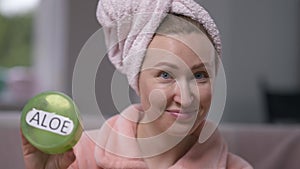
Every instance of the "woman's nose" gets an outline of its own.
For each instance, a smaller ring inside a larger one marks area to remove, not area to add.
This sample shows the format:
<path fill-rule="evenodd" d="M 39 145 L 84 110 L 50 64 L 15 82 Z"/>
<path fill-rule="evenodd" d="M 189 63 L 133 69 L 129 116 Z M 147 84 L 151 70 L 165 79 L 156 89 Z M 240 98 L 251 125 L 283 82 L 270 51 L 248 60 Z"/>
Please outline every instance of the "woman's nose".
<path fill-rule="evenodd" d="M 194 92 L 193 90 L 187 82 L 177 82 L 174 91 L 174 98 L 175 102 L 179 103 L 181 106 L 182 107 L 187 107 L 191 105 L 194 99 L 194 95 L 193 97 Z"/>

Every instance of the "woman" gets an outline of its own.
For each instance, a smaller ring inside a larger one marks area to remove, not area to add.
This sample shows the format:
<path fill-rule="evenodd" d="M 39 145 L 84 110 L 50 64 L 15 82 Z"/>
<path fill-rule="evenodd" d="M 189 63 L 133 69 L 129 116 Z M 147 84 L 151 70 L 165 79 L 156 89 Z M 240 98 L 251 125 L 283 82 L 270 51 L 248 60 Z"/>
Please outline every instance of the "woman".
<path fill-rule="evenodd" d="M 215 169 L 228 168 L 253 168 L 242 159 L 228 152 L 226 144 L 217 130 L 202 144 L 198 140 L 206 122 L 206 117 L 210 107 L 212 98 L 212 88 L 218 65 L 218 60 L 221 53 L 221 45 L 218 31 L 213 21 L 203 8 L 191 0 L 150 0 L 136 1 L 104 0 L 99 3 L 97 14 L 99 21 L 102 25 L 106 36 L 106 42 L 110 59 L 117 69 L 127 75 L 129 83 L 140 97 L 141 103 L 130 106 L 120 114 L 109 119 L 99 131 L 94 131 L 97 136 L 95 140 L 90 138 L 91 133 L 84 134 L 74 149 L 59 155 L 48 155 L 36 150 L 23 138 L 23 147 L 25 163 L 27 168 L 120 168 L 175 168 L 186 168 L 190 169 L 209 168 Z"/>

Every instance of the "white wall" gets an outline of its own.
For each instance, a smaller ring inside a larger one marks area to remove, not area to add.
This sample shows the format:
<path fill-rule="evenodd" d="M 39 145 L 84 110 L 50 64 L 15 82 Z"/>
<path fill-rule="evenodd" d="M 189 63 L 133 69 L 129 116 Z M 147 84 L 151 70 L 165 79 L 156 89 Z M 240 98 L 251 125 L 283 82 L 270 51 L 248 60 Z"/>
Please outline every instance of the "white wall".
<path fill-rule="evenodd" d="M 227 77 L 228 91 L 226 108 L 223 117 L 223 121 L 230 122 L 264 122 L 266 110 L 264 106 L 263 94 L 261 92 L 260 83 L 264 82 L 268 83 L 269 87 L 275 90 L 299 90 L 300 86 L 300 52 L 299 48 L 300 26 L 300 0 L 275 1 L 271 0 L 254 1 L 244 0 L 216 0 L 206 1 L 202 0 L 202 2 L 208 9 L 214 17 L 221 30 L 224 49 L 223 61 Z"/>

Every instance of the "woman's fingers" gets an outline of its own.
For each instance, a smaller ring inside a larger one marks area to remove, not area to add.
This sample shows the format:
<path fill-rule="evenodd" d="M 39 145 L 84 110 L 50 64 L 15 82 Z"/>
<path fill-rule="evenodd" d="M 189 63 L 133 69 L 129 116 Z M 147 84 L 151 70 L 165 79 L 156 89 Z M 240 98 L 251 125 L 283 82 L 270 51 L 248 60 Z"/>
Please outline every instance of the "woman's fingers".
<path fill-rule="evenodd" d="M 63 158 L 59 160 L 61 161 L 59 162 L 62 169 L 64 169 L 70 166 L 75 160 L 75 158 L 76 158 L 74 153 L 73 150 L 71 150 L 67 151 L 67 152 L 63 154 Z"/>
<path fill-rule="evenodd" d="M 20 129 L 21 132 L 20 132 L 22 143 L 23 154 L 26 168 L 30 168 L 32 169 L 36 168 L 57 169 L 66 169 L 74 162 L 76 158 L 73 149 L 61 154 L 50 155 L 42 152 L 29 143 L 28 141 L 25 137 Z"/>
<path fill-rule="evenodd" d="M 22 147 L 24 156 L 31 154 L 37 151 L 37 149 L 29 143 L 27 139 L 25 138 L 22 132 L 22 131 L 19 132 L 21 133 Z"/>
<path fill-rule="evenodd" d="M 66 169 L 74 162 L 76 158 L 74 153 L 72 149 L 62 154 L 54 155 L 50 156 L 46 167 L 48 169 Z"/>

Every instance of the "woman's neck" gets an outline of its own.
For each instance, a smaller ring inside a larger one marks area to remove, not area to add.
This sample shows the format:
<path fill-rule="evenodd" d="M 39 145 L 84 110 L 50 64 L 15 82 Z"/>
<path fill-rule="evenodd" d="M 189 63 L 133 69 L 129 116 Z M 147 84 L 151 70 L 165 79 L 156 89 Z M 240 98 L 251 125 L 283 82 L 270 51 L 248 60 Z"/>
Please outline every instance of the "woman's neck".
<path fill-rule="evenodd" d="M 172 136 L 165 134 L 165 136 L 163 136 L 156 140 L 153 140 L 152 144 L 147 143 L 149 144 L 142 143 L 138 140 L 140 148 L 145 157 L 144 158 L 145 161 L 150 169 L 163 168 L 167 168 L 173 165 L 190 150 L 193 145 L 197 142 L 198 138 L 198 134 L 194 134 L 188 135 L 183 138 L 179 138 L 178 136 Z M 153 137 L 153 131 L 150 129 L 154 129 L 150 126 L 145 124 L 141 125 L 139 124 L 137 128 L 137 138 L 150 138 Z M 159 153 L 160 154 L 148 154 L 149 150 L 155 152 L 156 152 L 155 149 L 159 151 L 167 150 L 167 151 Z M 177 143 L 173 141 L 177 139 L 177 140 L 180 139 Z M 169 148 L 170 145 L 174 145 L 174 146 Z"/>

